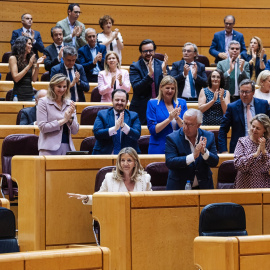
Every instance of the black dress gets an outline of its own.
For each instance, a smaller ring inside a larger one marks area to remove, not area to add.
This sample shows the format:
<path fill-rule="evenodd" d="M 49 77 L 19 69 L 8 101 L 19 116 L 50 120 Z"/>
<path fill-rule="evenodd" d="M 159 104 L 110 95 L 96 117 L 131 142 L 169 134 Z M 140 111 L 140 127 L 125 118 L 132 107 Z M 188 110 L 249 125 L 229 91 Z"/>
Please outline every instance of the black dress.
<path fill-rule="evenodd" d="M 32 101 L 34 94 L 33 88 L 32 85 L 32 67 L 31 67 L 20 81 L 16 82 L 14 80 L 13 96 L 14 98 L 14 95 L 17 95 L 18 99 L 18 101 Z M 19 68 L 18 71 L 19 72 L 20 72 L 24 69 L 22 67 L 21 71 Z"/>

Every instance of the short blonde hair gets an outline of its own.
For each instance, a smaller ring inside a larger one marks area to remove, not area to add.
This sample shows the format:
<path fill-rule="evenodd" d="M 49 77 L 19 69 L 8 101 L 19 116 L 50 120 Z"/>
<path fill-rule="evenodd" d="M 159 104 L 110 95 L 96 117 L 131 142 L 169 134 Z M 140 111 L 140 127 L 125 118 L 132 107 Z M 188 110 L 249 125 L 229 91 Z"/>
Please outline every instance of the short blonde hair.
<path fill-rule="evenodd" d="M 270 71 L 268 70 L 265 70 L 261 71 L 257 79 L 256 84 L 260 86 L 261 88 L 261 84 L 270 76 Z"/>
<path fill-rule="evenodd" d="M 107 75 L 110 71 L 109 66 L 107 63 L 107 60 L 110 55 L 114 54 L 118 62 L 117 67 L 119 69 L 121 68 L 120 63 L 119 55 L 115 52 L 114 51 L 111 51 L 107 52 L 107 53 L 105 57 L 104 65 L 104 69 L 105 69 Z"/>
<path fill-rule="evenodd" d="M 70 81 L 67 77 L 67 76 L 61 73 L 58 73 L 53 76 L 50 81 L 49 84 L 47 95 L 48 98 L 54 101 L 55 99 L 56 101 L 56 95 L 54 91 L 54 87 L 57 85 L 58 85 L 64 81 L 66 81 L 67 85 L 67 89 L 63 96 L 62 97 L 63 100 L 68 99 L 70 99 Z"/>
<path fill-rule="evenodd" d="M 256 120 L 262 124 L 265 130 L 265 131 L 264 135 L 263 135 L 265 139 L 268 139 L 270 136 L 270 121 L 269 117 L 265 114 L 258 114 L 254 116 L 250 122 L 251 125 L 255 120 Z"/>
<path fill-rule="evenodd" d="M 177 97 L 178 95 L 178 87 L 177 82 L 174 77 L 173 77 L 169 75 L 165 76 L 161 81 L 159 87 L 159 93 L 157 99 L 158 99 L 158 103 L 165 98 L 163 98 L 163 92 L 162 94 L 161 88 L 168 84 L 174 84 L 175 88 L 175 92 L 173 98 L 174 101 L 177 105 L 178 103 Z"/>
<path fill-rule="evenodd" d="M 260 56 L 260 54 L 263 48 L 263 45 L 261 40 L 258 36 L 254 36 L 249 40 L 252 41 L 250 40 L 255 39 L 258 43 L 258 51 L 256 53 L 257 56 Z M 247 52 L 247 54 L 252 55 L 252 52 L 249 45 Z"/>
<path fill-rule="evenodd" d="M 145 174 L 145 172 L 141 164 L 140 165 L 140 160 L 136 150 L 131 147 L 125 147 L 127 148 L 123 148 L 119 153 L 117 157 L 116 164 L 116 168 L 114 172 L 113 170 L 113 177 L 114 179 L 119 181 L 123 181 L 123 174 L 124 176 L 123 170 L 121 166 L 121 158 L 122 154 L 127 154 L 131 156 L 134 160 L 135 164 L 131 177 L 131 181 L 136 181 L 140 180 L 140 176 L 143 174 Z"/>

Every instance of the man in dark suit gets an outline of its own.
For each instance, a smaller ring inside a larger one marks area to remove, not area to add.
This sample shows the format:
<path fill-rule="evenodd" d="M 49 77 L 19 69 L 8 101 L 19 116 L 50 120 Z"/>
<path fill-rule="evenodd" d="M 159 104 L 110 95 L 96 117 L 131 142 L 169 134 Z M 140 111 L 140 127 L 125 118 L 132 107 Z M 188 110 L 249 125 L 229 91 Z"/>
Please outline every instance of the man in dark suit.
<path fill-rule="evenodd" d="M 35 101 L 36 105 L 33 107 L 28 107 L 21 110 L 20 125 L 35 125 L 36 119 L 36 108 L 39 99 L 46 96 L 47 94 L 47 90 L 43 89 L 37 92 L 35 96 Z"/>
<path fill-rule="evenodd" d="M 130 78 L 131 84 L 133 88 L 133 97 L 130 106 L 130 110 L 138 113 L 142 126 L 147 124 L 146 116 L 147 102 L 152 98 L 157 98 L 159 91 L 159 85 L 164 76 L 168 75 L 170 71 L 167 65 L 168 59 L 166 53 L 163 62 L 155 58 L 154 58 L 156 47 L 155 42 L 149 39 L 147 39 L 142 41 L 139 47 L 139 50 L 141 54 L 141 58 L 138 62 L 133 62 L 130 67 Z"/>
<path fill-rule="evenodd" d="M 37 59 L 38 57 L 38 51 L 42 53 L 43 53 L 44 49 L 44 46 L 41 37 L 40 32 L 37 31 L 32 29 L 31 28 L 33 22 L 32 17 L 30 14 L 26 13 L 21 16 L 21 21 L 23 25 L 23 27 L 12 32 L 12 37 L 10 42 L 11 44 L 11 46 L 13 46 L 17 38 L 23 35 L 25 36 L 29 36 L 32 40 L 33 47 L 33 51 L 36 55 Z"/>
<path fill-rule="evenodd" d="M 64 46 L 73 45 L 71 44 L 63 43 L 63 30 L 60 26 L 56 26 L 51 28 L 51 36 L 53 40 L 54 43 L 45 48 L 44 53 L 46 55 L 46 59 L 44 61 L 45 69 L 50 72 L 52 67 L 59 64 L 60 63 L 63 56 L 63 52 Z"/>
<path fill-rule="evenodd" d="M 97 82 L 98 78 L 98 72 L 104 70 L 104 60 L 107 52 L 106 50 L 106 46 L 97 43 L 96 41 L 97 35 L 95 29 L 91 28 L 87 28 L 85 32 L 85 37 L 88 44 L 82 47 L 78 50 L 78 52 L 80 63 L 84 68 L 88 81 L 89 82 Z"/>
<path fill-rule="evenodd" d="M 230 153 L 234 153 L 235 148 L 239 138 L 243 137 L 248 135 L 249 124 L 250 121 L 256 114 L 263 113 L 269 116 L 269 105 L 266 100 L 258 99 L 253 97 L 255 92 L 255 84 L 250 79 L 246 79 L 241 82 L 239 86 L 240 90 L 240 99 L 232 103 L 228 104 L 226 112 L 222 120 L 218 136 L 219 153 L 227 153 L 227 134 L 231 127 Z"/>
<path fill-rule="evenodd" d="M 198 53 L 198 49 L 196 45 L 189 42 L 184 44 L 184 46 L 182 50 L 183 54 L 183 60 L 173 63 L 172 67 L 171 74 L 176 80 L 178 84 L 178 97 L 183 98 L 188 101 L 198 101 L 198 97 L 200 92 L 202 88 L 207 86 L 207 78 L 205 70 L 205 65 L 196 61 L 195 60 Z"/>
<path fill-rule="evenodd" d="M 209 53 L 216 58 L 214 63 L 218 63 L 219 61 L 227 59 L 229 56 L 228 49 L 228 45 L 230 41 L 235 40 L 239 42 L 241 46 L 241 52 L 246 51 L 246 49 L 243 34 L 234 30 L 233 29 L 233 28 L 235 24 L 235 17 L 231 15 L 229 15 L 224 18 L 225 31 L 223 30 L 214 34 L 214 39 L 213 37 L 212 43 L 209 50 Z"/>
<path fill-rule="evenodd" d="M 138 115 L 137 113 L 129 111 L 125 108 L 127 104 L 128 100 L 128 94 L 125 90 L 119 89 L 115 89 L 112 93 L 112 97 L 113 107 L 109 109 L 99 111 L 97 117 L 95 121 L 93 130 L 96 140 L 95 145 L 93 149 L 93 155 L 104 154 L 118 154 L 121 149 L 125 147 L 131 147 L 135 149 L 139 154 L 140 152 L 137 141 L 140 137 L 141 131 L 141 126 Z"/>
<path fill-rule="evenodd" d="M 214 134 L 211 132 L 206 131 L 199 128 L 202 122 L 203 114 L 198 110 L 194 109 L 190 109 L 185 112 L 183 119 L 183 127 L 167 136 L 165 151 L 166 164 L 169 169 L 169 171 L 166 189 L 169 190 L 181 190 L 185 189 L 186 182 L 190 179 L 192 189 L 214 189 L 213 184 L 212 173 L 209 167 L 213 167 L 217 166 L 219 159 L 216 148 Z"/>
<path fill-rule="evenodd" d="M 52 78 L 55 74 L 62 73 L 66 75 L 70 80 L 71 82 L 70 86 L 71 98 L 74 101 L 85 102 L 85 98 L 84 93 L 89 91 L 89 84 L 86 77 L 83 67 L 80 65 L 75 63 L 77 58 L 77 52 L 75 48 L 71 46 L 66 46 L 63 50 L 63 63 L 61 63 L 53 67 L 52 66 L 50 77 Z"/>

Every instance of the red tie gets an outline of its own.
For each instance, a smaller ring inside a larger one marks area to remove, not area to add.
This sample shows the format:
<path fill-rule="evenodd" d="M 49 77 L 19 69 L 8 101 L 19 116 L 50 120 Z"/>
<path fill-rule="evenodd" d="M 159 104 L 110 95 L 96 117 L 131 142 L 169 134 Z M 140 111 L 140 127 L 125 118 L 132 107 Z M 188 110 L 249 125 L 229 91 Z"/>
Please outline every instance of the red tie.
<path fill-rule="evenodd" d="M 152 98 L 156 98 L 155 86 L 154 77 L 154 72 L 152 76 L 153 82 L 151 85 L 152 89 Z"/>
<path fill-rule="evenodd" d="M 247 118 L 248 130 L 250 127 L 250 123 L 252 119 L 252 114 L 250 108 L 251 105 L 249 103 L 247 106 Z"/>

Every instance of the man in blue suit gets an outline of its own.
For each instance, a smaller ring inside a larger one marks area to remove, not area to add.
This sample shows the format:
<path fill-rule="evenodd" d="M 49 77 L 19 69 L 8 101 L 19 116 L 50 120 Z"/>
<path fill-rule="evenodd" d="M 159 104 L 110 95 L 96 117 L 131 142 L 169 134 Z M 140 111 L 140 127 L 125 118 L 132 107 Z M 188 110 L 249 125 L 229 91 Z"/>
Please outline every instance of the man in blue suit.
<path fill-rule="evenodd" d="M 96 43 L 96 37 L 97 39 L 96 31 L 95 29 L 89 28 L 85 30 L 85 37 L 88 44 L 80 48 L 78 51 L 80 63 L 84 68 L 88 81 L 89 82 L 97 82 L 98 78 L 98 72 L 104 70 L 104 60 L 107 52 L 106 50 L 106 46 Z"/>
<path fill-rule="evenodd" d="M 21 21 L 23 25 L 23 27 L 12 32 L 12 37 L 10 42 L 11 44 L 11 46 L 13 46 L 17 38 L 23 35 L 25 36 L 29 36 L 32 40 L 33 47 L 33 51 L 36 55 L 37 59 L 38 57 L 38 51 L 42 53 L 43 53 L 44 49 L 44 46 L 41 37 L 40 32 L 36 31 L 35 31 L 32 29 L 31 28 L 33 22 L 32 17 L 30 14 L 26 13 L 21 16 Z"/>
<path fill-rule="evenodd" d="M 228 104 L 226 112 L 222 120 L 220 127 L 218 138 L 219 152 L 222 153 L 227 153 L 227 134 L 231 127 L 230 153 L 234 153 L 235 148 L 239 138 L 243 137 L 248 135 L 249 123 L 248 118 L 253 118 L 256 114 L 263 113 L 269 116 L 269 105 L 267 101 L 253 97 L 255 92 L 255 86 L 254 82 L 248 79 L 242 80 L 239 86 L 240 90 L 240 99 L 232 103 Z"/>
<path fill-rule="evenodd" d="M 169 169 L 169 171 L 166 189 L 169 190 L 184 190 L 187 180 L 191 181 L 192 189 L 214 189 L 213 184 L 212 173 L 209 167 L 213 167 L 217 166 L 219 159 L 216 148 L 214 134 L 211 132 L 203 130 L 199 128 L 202 122 L 203 114 L 198 110 L 194 109 L 190 109 L 185 112 L 183 119 L 183 127 L 167 136 L 165 152 L 166 164 Z"/>
<path fill-rule="evenodd" d="M 183 54 L 183 60 L 173 63 L 172 67 L 171 74 L 176 80 L 178 84 L 178 97 L 183 98 L 187 101 L 198 101 L 199 94 L 202 88 L 207 86 L 207 78 L 205 70 L 205 65 L 199 62 L 195 61 L 198 54 L 198 49 L 196 45 L 192 43 L 188 42 L 184 44 L 184 46 L 182 50 Z"/>
<path fill-rule="evenodd" d="M 139 50 L 141 54 L 141 58 L 137 62 L 133 62 L 130 67 L 130 81 L 133 88 L 133 97 L 130 106 L 130 110 L 138 113 L 140 121 L 142 125 L 147 125 L 146 115 L 147 105 L 148 101 L 152 98 L 157 98 L 159 91 L 159 85 L 164 76 L 168 75 L 170 73 L 169 69 L 167 65 L 168 57 L 165 53 L 164 61 L 161 61 L 155 58 L 154 58 L 156 47 L 155 42 L 149 39 L 147 39 L 142 41 L 139 47 Z"/>
<path fill-rule="evenodd" d="M 235 17 L 232 15 L 227 15 L 224 19 L 225 31 L 223 30 L 214 34 L 214 38 L 213 38 L 211 46 L 210 45 L 209 53 L 216 58 L 214 63 L 218 63 L 219 61 L 227 59 L 229 55 L 228 50 L 228 45 L 230 41 L 235 40 L 239 42 L 241 46 L 241 52 L 246 51 L 246 49 L 243 34 L 234 30 L 233 29 L 233 28 L 235 24 Z"/>
<path fill-rule="evenodd" d="M 61 63 L 53 67 L 52 66 L 50 77 L 51 78 L 56 74 L 61 73 L 65 74 L 70 80 L 71 84 L 70 85 L 71 99 L 76 102 L 78 101 L 81 102 L 85 102 L 85 98 L 84 93 L 89 91 L 89 84 L 86 77 L 83 67 L 80 65 L 75 63 L 77 58 L 77 52 L 74 46 L 66 46 L 63 50 L 63 63 Z"/>
<path fill-rule="evenodd" d="M 137 113 L 129 111 L 125 108 L 127 104 L 128 100 L 128 94 L 125 90 L 119 89 L 115 89 L 112 93 L 112 97 L 113 107 L 109 109 L 99 111 L 97 117 L 95 121 L 93 130 L 96 140 L 95 146 L 94 146 L 92 154 L 94 155 L 105 154 L 118 154 L 121 149 L 125 147 L 131 147 L 135 149 L 139 154 L 140 152 L 137 141 L 140 137 L 141 131 L 141 126 L 138 115 Z"/>

